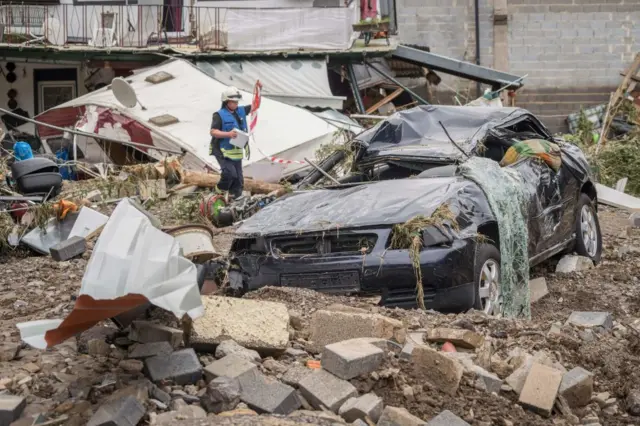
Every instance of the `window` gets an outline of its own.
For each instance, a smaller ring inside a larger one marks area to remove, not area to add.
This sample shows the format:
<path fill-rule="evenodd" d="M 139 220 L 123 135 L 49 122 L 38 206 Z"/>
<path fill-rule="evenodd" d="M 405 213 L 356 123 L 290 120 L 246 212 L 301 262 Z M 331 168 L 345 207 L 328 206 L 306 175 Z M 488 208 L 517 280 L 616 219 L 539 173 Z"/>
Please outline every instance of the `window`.
<path fill-rule="evenodd" d="M 74 99 L 76 96 L 76 81 L 40 81 L 38 84 L 38 110 L 42 112 Z"/>

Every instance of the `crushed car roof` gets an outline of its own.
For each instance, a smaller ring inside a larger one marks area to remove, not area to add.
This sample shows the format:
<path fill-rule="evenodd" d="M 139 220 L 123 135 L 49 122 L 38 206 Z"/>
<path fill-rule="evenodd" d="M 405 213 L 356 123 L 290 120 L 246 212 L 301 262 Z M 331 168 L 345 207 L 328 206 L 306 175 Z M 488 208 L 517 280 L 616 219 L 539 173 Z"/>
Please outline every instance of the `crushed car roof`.
<path fill-rule="evenodd" d="M 507 125 L 525 116 L 532 120 L 550 137 L 548 130 L 528 111 L 518 108 L 501 108 L 454 106 L 438 106 L 431 105 L 417 107 L 396 113 L 373 127 L 359 134 L 355 139 L 367 146 L 364 160 L 382 156 L 403 156 L 457 159 L 464 155 L 452 143 L 439 123 L 441 122 L 455 142 L 466 153 L 470 153 L 485 136 L 490 129 Z"/>

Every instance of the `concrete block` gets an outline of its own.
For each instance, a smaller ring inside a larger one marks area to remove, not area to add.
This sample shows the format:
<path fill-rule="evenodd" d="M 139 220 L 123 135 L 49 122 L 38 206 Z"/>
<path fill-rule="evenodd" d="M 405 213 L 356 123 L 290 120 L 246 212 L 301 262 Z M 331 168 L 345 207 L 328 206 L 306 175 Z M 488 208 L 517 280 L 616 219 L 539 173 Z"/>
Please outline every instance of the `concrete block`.
<path fill-rule="evenodd" d="M 286 305 L 281 303 L 217 296 L 206 296 L 202 298 L 205 309 L 205 315 L 193 321 L 193 334 L 191 340 L 192 346 L 207 351 L 209 346 L 216 346 L 225 340 L 232 339 L 245 348 L 253 349 L 264 355 L 283 352 L 287 347 L 289 339 L 289 316 Z"/>
<path fill-rule="evenodd" d="M 206 410 L 208 412 L 218 414 L 221 412 L 233 410 L 239 404 L 241 395 L 240 384 L 237 378 L 219 377 L 209 382 L 205 394 L 200 400 L 201 404 Z"/>
<path fill-rule="evenodd" d="M 556 273 L 568 273 L 579 272 L 587 270 L 594 267 L 593 262 L 588 258 L 580 256 L 567 255 L 562 258 L 559 262 L 556 268 Z"/>
<path fill-rule="evenodd" d="M 433 349 L 427 346 L 416 346 L 413 351 L 411 360 L 415 374 L 419 377 L 422 377 L 432 385 L 442 391 L 451 395 L 454 395 L 459 387 L 463 372 L 463 367 L 461 363 L 455 359 Z"/>
<path fill-rule="evenodd" d="M 348 380 L 363 374 L 369 373 L 376 370 L 380 366 L 384 359 L 384 351 L 378 347 L 373 345 L 371 338 L 358 338 L 327 345 L 322 353 L 322 368 L 323 368 L 341 379 Z M 386 345 L 386 341 L 379 339 L 373 339 L 380 345 Z"/>
<path fill-rule="evenodd" d="M 0 425 L 8 425 L 19 418 L 24 410 L 26 406 L 26 400 L 24 397 L 6 394 L 2 394 L 4 395 L 0 395 Z"/>
<path fill-rule="evenodd" d="M 171 353 L 169 356 L 158 356 L 145 359 L 144 364 L 145 374 L 154 382 L 158 382 L 164 380 L 170 380 L 180 385 L 196 384 L 202 377 L 202 367 L 194 350 L 189 348 Z"/>
<path fill-rule="evenodd" d="M 519 402 L 525 407 L 543 416 L 549 417 L 550 415 L 562 381 L 563 373 L 550 367 L 541 364 L 535 363 L 530 370 L 519 398 Z"/>
<path fill-rule="evenodd" d="M 544 297 L 549 294 L 547 286 L 546 281 L 544 277 L 540 277 L 529 281 L 530 299 L 531 303 L 535 303 Z"/>
<path fill-rule="evenodd" d="M 371 314 L 344 312 L 322 310 L 315 312 L 311 320 L 311 332 L 310 339 L 312 343 L 312 348 L 317 351 L 321 351 L 326 345 L 355 338 L 366 337 L 371 337 L 389 340 L 394 340 L 401 344 L 405 342 L 406 338 L 406 331 L 402 322 L 377 314 Z"/>
<path fill-rule="evenodd" d="M 240 384 L 241 394 L 240 399 L 259 414 L 263 413 L 287 415 L 298 409 L 302 405 L 295 389 L 261 373 L 256 368 L 249 372 L 240 376 L 238 380 Z"/>
<path fill-rule="evenodd" d="M 52 259 L 59 262 L 66 261 L 82 254 L 86 251 L 86 243 L 85 239 L 79 236 L 74 236 L 57 244 L 50 248 L 50 252 Z"/>
<path fill-rule="evenodd" d="M 437 416 L 430 420 L 427 424 L 429 426 L 470 426 L 468 423 L 448 410 L 445 410 Z"/>
<path fill-rule="evenodd" d="M 298 365 L 294 365 L 287 370 L 284 374 L 281 379 L 284 383 L 294 387 L 295 388 L 299 388 L 299 383 L 308 375 L 313 373 L 313 370 L 304 366 Z"/>
<path fill-rule="evenodd" d="M 383 411 L 381 416 L 376 426 L 422 426 L 427 424 L 426 422 L 410 413 L 404 408 L 386 406 Z"/>
<path fill-rule="evenodd" d="M 164 341 L 160 342 L 155 342 L 140 344 L 136 344 L 132 346 L 127 357 L 133 359 L 143 359 L 155 356 L 167 356 L 173 352 L 173 348 L 169 342 Z"/>
<path fill-rule="evenodd" d="M 146 411 L 143 405 L 137 399 L 131 396 L 109 401 L 101 406 L 91 418 L 88 423 L 88 426 L 102 426 L 125 425 L 137 425 L 144 415 Z"/>
<path fill-rule="evenodd" d="M 436 328 L 429 331 L 427 335 L 427 341 L 432 342 L 438 342 L 443 343 L 449 341 L 457 347 L 472 349 L 480 347 L 484 341 L 484 336 L 478 333 L 464 329 L 440 328 Z"/>
<path fill-rule="evenodd" d="M 130 340 L 141 343 L 164 342 L 169 342 L 174 349 L 180 346 L 183 339 L 183 331 L 181 330 L 145 321 L 133 321 L 129 335 Z"/>
<path fill-rule="evenodd" d="M 586 328 L 601 327 L 605 329 L 613 329 L 613 321 L 611 313 L 607 312 L 572 312 L 566 323 L 576 326 Z"/>
<path fill-rule="evenodd" d="M 257 369 L 257 366 L 253 363 L 244 358 L 234 354 L 232 354 L 214 362 L 205 367 L 204 372 L 206 381 L 210 381 L 218 377 L 222 377 L 223 376 L 233 378 L 238 378 L 242 375 L 253 370 Z"/>
<path fill-rule="evenodd" d="M 564 374 L 559 390 L 560 395 L 564 397 L 571 408 L 576 408 L 585 406 L 591 402 L 591 396 L 593 392 L 594 379 L 594 375 L 590 372 L 580 367 L 577 367 Z"/>
<path fill-rule="evenodd" d="M 215 357 L 219 359 L 231 354 L 234 354 L 245 358 L 250 361 L 260 362 L 262 358 L 260 356 L 257 351 L 245 348 L 233 340 L 229 339 L 224 341 L 220 343 L 216 349 L 215 353 Z"/>
<path fill-rule="evenodd" d="M 321 410 L 323 406 L 336 413 L 345 401 L 350 398 L 358 395 L 356 388 L 350 383 L 339 378 L 324 370 L 317 370 L 300 381 L 299 385 L 302 396 L 315 408 Z"/>
<path fill-rule="evenodd" d="M 382 414 L 383 406 L 383 400 L 373 393 L 369 393 L 356 398 L 350 398 L 339 408 L 339 415 L 348 422 L 352 422 L 368 417 L 375 422 L 377 422 Z"/>
<path fill-rule="evenodd" d="M 402 350 L 399 355 L 400 358 L 407 361 L 411 359 L 411 354 L 413 350 L 416 345 L 423 345 L 426 333 L 427 332 L 412 332 L 407 335 L 405 343 Z"/>

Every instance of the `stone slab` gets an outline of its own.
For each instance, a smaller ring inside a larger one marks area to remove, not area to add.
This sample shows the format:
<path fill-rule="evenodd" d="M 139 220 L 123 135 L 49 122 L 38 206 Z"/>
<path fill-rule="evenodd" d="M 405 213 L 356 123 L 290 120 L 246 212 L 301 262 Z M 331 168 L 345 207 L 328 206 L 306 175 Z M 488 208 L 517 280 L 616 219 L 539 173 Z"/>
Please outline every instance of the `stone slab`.
<path fill-rule="evenodd" d="M 433 349 L 427 346 L 419 345 L 414 348 L 411 359 L 414 371 L 417 377 L 421 377 L 443 392 L 454 395 L 459 387 L 464 369 L 461 363 L 457 360 Z"/>
<path fill-rule="evenodd" d="M 564 397 L 571 408 L 576 408 L 588 405 L 591 401 L 593 391 L 594 379 L 594 375 L 581 367 L 576 367 L 564 374 L 559 390 L 560 395 Z"/>
<path fill-rule="evenodd" d="M 357 338 L 331 344 L 326 346 L 322 353 L 322 368 L 342 379 L 347 380 L 354 378 L 362 374 L 366 374 L 376 370 L 380 366 L 384 359 L 384 351 L 372 343 L 386 346 L 386 341 L 380 339 L 362 338 Z"/>
<path fill-rule="evenodd" d="M 255 364 L 243 357 L 235 354 L 230 354 L 219 360 L 217 360 L 205 367 L 204 372 L 206 381 L 210 381 L 218 377 L 238 378 L 242 375 L 258 368 Z"/>
<path fill-rule="evenodd" d="M 179 347 L 183 339 L 183 331 L 181 330 L 145 321 L 132 321 L 129 337 L 130 340 L 141 343 L 164 342 L 169 342 L 174 349 Z"/>
<path fill-rule="evenodd" d="M 294 387 L 294 388 L 298 388 L 300 383 L 307 375 L 311 374 L 315 371 L 305 366 L 298 365 L 294 365 L 287 370 L 284 374 L 281 379 L 284 383 Z"/>
<path fill-rule="evenodd" d="M 297 395 L 295 389 L 261 373 L 256 368 L 238 377 L 241 391 L 240 399 L 259 414 L 263 413 L 287 415 L 298 409 L 301 405 L 301 402 Z"/>
<path fill-rule="evenodd" d="M 202 367 L 194 349 L 188 348 L 173 353 L 167 356 L 161 356 L 146 358 L 144 362 L 144 367 L 145 373 L 152 381 L 157 382 L 165 380 L 169 380 L 179 385 L 196 384 L 202 377 Z"/>
<path fill-rule="evenodd" d="M 321 410 L 323 406 L 336 413 L 345 401 L 350 398 L 358 395 L 357 390 L 352 384 L 335 376 L 328 372 L 323 370 L 317 370 L 300 381 L 299 385 L 302 396 L 316 409 Z"/>
<path fill-rule="evenodd" d="M 206 351 L 209 346 L 216 346 L 225 340 L 232 339 L 245 348 L 253 349 L 264 355 L 282 352 L 286 349 L 289 339 L 289 316 L 286 305 L 281 303 L 217 296 L 204 296 L 202 299 L 206 314 L 193 322 L 193 334 L 191 338 L 191 345 Z"/>
<path fill-rule="evenodd" d="M 24 397 L 6 394 L 2 394 L 4 395 L 0 395 L 0 425 L 8 425 L 12 422 L 16 420 L 20 417 L 26 406 L 26 400 Z"/>
<path fill-rule="evenodd" d="M 534 363 L 530 370 L 519 398 L 519 402 L 525 407 L 543 416 L 550 417 L 559 389 L 562 379 L 563 373 L 550 367 L 538 363 Z"/>
<path fill-rule="evenodd" d="M 448 341 L 455 345 L 456 347 L 473 349 L 480 347 L 484 342 L 484 336 L 478 333 L 465 329 L 443 328 L 436 328 L 429 331 L 427 335 L 427 340 L 430 342 L 438 342 L 443 343 Z"/>
<path fill-rule="evenodd" d="M 128 358 L 135 359 L 139 359 L 143 360 L 150 357 L 157 356 L 167 356 L 173 352 L 173 348 L 169 342 L 164 341 L 160 342 L 155 342 L 139 344 L 134 344 L 130 349 L 128 356 Z"/>
<path fill-rule="evenodd" d="M 91 418 L 88 423 L 88 426 L 102 426 L 125 425 L 137 425 L 144 415 L 146 411 L 143 405 L 137 399 L 132 396 L 128 396 L 123 398 L 112 400 L 102 405 Z"/>
<path fill-rule="evenodd" d="M 339 415 L 348 422 L 352 422 L 368 417 L 375 422 L 378 422 L 383 410 L 383 400 L 372 392 L 358 397 L 350 398 L 339 408 Z"/>
<path fill-rule="evenodd" d="M 381 416 L 376 426 L 422 426 L 427 424 L 425 421 L 413 415 L 407 410 L 404 408 L 390 406 L 386 406 L 383 411 Z"/>
<path fill-rule="evenodd" d="M 611 313 L 607 312 L 585 312 L 573 311 L 567 321 L 567 323 L 576 326 L 586 328 L 601 327 L 605 329 L 613 329 L 613 321 Z"/>
<path fill-rule="evenodd" d="M 535 303 L 544 297 L 549 294 L 547 285 L 545 277 L 540 277 L 529 281 L 530 299 L 531 303 Z"/>

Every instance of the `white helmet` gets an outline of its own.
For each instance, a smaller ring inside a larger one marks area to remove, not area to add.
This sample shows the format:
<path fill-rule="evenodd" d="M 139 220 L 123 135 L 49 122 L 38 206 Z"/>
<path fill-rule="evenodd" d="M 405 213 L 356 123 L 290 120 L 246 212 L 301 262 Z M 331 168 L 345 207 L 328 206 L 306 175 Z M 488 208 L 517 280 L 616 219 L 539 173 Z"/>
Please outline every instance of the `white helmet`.
<path fill-rule="evenodd" d="M 236 87 L 230 86 L 222 92 L 221 98 L 222 102 L 225 102 L 231 100 L 236 102 L 243 98 L 240 92 Z"/>

